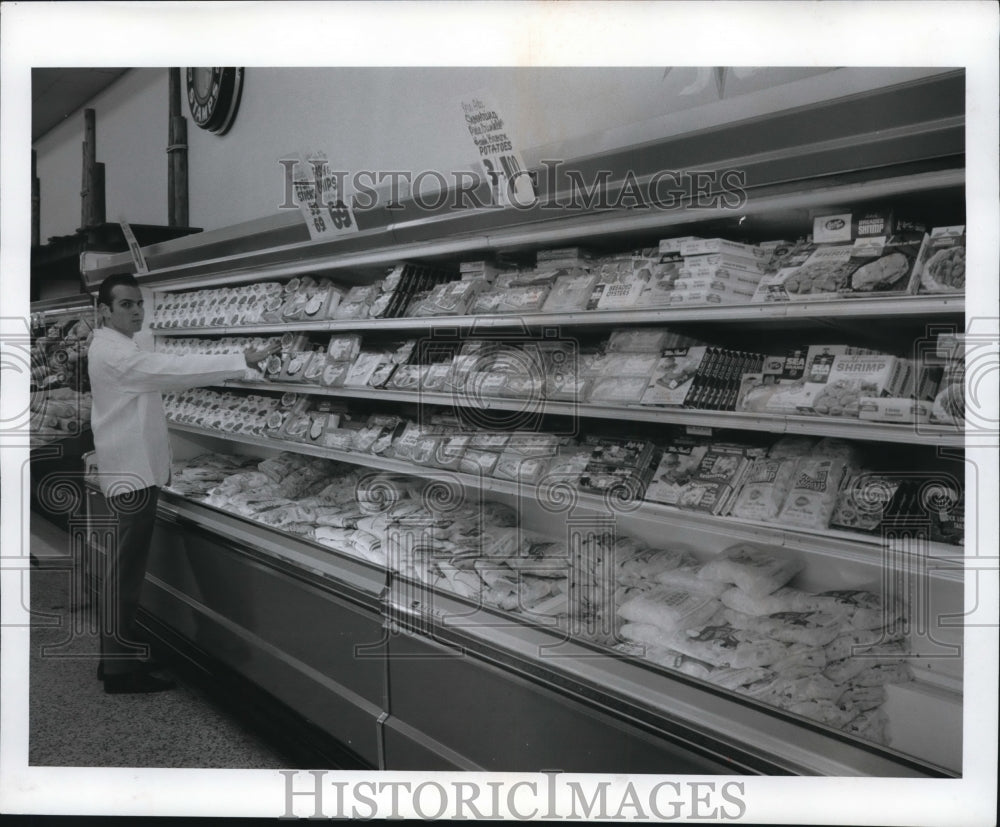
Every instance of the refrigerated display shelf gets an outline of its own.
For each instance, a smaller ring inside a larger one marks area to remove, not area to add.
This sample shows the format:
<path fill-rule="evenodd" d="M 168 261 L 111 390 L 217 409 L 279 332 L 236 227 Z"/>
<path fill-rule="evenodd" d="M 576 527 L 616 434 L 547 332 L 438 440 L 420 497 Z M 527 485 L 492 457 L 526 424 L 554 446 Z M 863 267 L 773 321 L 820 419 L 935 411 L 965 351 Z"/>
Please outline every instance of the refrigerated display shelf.
<path fill-rule="evenodd" d="M 571 482 L 543 478 L 538 484 L 523 483 L 416 464 L 408 461 L 364 453 L 345 451 L 309 444 L 212 429 L 186 424 L 170 423 L 169 427 L 174 431 L 279 451 L 285 451 L 340 461 L 378 471 L 415 476 L 488 493 L 535 498 L 546 495 L 556 507 L 568 503 L 597 514 L 626 518 L 661 520 L 672 525 L 697 530 L 723 531 L 737 539 L 831 555 L 844 560 L 870 564 L 875 553 L 886 551 L 906 556 L 910 551 L 905 541 L 832 529 L 811 530 L 785 527 L 771 523 L 698 513 L 658 503 L 599 495 L 577 489 Z M 961 583 L 962 573 L 958 565 L 963 555 L 962 547 L 938 542 L 923 542 L 918 551 L 943 564 L 933 570 L 933 577 Z"/>
<path fill-rule="evenodd" d="M 964 313 L 965 295 L 955 294 L 820 300 L 754 304 L 710 305 L 689 307 L 503 314 L 306 321 L 292 321 L 241 325 L 186 327 L 150 327 L 153 335 L 168 337 L 215 335 L 278 335 L 290 331 L 315 333 L 370 332 L 426 332 L 441 331 L 470 332 L 519 330 L 545 327 L 602 328 L 624 325 L 710 323 L 772 324 L 785 320 L 817 321 L 867 319 L 921 319 L 953 316 Z"/>
<path fill-rule="evenodd" d="M 223 387 L 258 391 L 287 392 L 319 396 L 360 399 L 496 411 L 509 411 L 536 416 L 551 415 L 691 426 L 702 428 L 746 430 L 785 434 L 809 435 L 859 440 L 961 448 L 966 442 L 961 426 L 882 423 L 850 419 L 840 420 L 815 416 L 784 416 L 753 413 L 688 409 L 666 409 L 635 405 L 621 406 L 604 406 L 527 397 L 474 397 L 462 392 L 449 393 L 374 389 L 349 387 L 327 388 L 319 385 L 282 382 L 226 382 Z"/>

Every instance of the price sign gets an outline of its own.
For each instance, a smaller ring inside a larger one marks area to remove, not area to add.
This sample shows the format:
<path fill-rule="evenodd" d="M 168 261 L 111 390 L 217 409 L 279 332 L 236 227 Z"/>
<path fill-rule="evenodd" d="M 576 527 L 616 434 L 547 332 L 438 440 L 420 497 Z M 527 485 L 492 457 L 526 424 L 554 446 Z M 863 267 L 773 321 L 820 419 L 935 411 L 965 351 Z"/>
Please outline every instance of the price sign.
<path fill-rule="evenodd" d="M 356 232 L 357 226 L 352 208 L 345 202 L 340 182 L 331 167 L 324 153 L 313 153 L 296 163 L 293 183 L 295 196 L 308 228 L 311 239 L 316 240 Z"/>
<path fill-rule="evenodd" d="M 131 256 L 137 274 L 143 274 L 148 272 L 148 268 L 141 248 L 127 220 L 120 216 L 119 222 Z"/>
<path fill-rule="evenodd" d="M 478 162 L 491 186 L 496 204 L 506 206 L 513 204 L 528 206 L 534 203 L 536 196 L 532 180 L 526 169 L 522 156 L 516 148 L 510 135 L 508 126 L 486 94 L 477 94 L 462 98 L 460 104 L 466 130 L 476 150 Z"/>

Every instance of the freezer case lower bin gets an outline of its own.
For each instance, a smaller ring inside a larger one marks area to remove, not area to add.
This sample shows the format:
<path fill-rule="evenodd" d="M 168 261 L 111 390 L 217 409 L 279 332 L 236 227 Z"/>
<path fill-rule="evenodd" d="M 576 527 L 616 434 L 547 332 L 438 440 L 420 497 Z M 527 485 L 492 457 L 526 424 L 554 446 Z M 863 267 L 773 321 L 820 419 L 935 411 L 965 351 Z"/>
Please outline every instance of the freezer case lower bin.
<path fill-rule="evenodd" d="M 700 754 L 690 748 L 656 737 L 606 713 L 499 668 L 467 652 L 461 653 L 402 632 L 389 638 L 389 677 L 391 692 L 391 715 L 386 735 L 386 761 L 389 769 L 410 770 L 447 769 L 456 754 L 475 767 L 494 772 L 558 770 L 580 772 L 731 774 L 738 769 Z"/>
<path fill-rule="evenodd" d="M 160 521 L 155 534 L 141 607 L 226 666 L 233 669 L 374 766 L 379 762 L 378 718 L 382 715 L 385 693 L 383 659 L 377 654 L 383 634 L 381 616 L 249 557 L 206 534 Z M 366 657 L 358 657 L 357 648 L 367 642 Z"/>

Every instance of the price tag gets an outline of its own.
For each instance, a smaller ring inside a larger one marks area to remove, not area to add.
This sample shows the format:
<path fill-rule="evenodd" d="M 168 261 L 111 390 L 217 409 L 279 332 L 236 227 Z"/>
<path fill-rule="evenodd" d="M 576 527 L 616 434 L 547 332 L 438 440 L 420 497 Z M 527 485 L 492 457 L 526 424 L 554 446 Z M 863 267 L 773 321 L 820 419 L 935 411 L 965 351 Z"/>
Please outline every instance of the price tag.
<path fill-rule="evenodd" d="M 496 204 L 502 206 L 516 205 L 529 206 L 537 199 L 534 186 L 520 153 L 514 145 L 506 124 L 487 94 L 481 93 L 462 98 L 460 104 L 466 130 L 476 150 L 478 162 L 491 186 Z"/>
<path fill-rule="evenodd" d="M 358 231 L 352 208 L 344 200 L 344 194 L 340 190 L 338 178 L 334 173 L 324 153 L 311 153 L 295 165 L 295 175 L 293 183 L 296 199 L 313 240 L 328 238 Z"/>
<path fill-rule="evenodd" d="M 119 217 L 119 222 L 131 256 L 135 269 L 136 273 L 148 273 L 148 268 L 142 250 L 128 222 L 123 217 Z"/>
<path fill-rule="evenodd" d="M 694 436 L 712 436 L 714 430 L 710 427 L 704 426 L 687 425 L 686 428 L 686 434 Z"/>

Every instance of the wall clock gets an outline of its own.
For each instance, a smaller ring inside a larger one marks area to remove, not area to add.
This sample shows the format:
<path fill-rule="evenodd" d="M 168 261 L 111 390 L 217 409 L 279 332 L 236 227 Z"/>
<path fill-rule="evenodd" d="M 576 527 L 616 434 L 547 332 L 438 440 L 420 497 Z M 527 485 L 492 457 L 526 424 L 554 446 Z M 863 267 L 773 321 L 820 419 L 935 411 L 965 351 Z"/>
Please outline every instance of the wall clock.
<path fill-rule="evenodd" d="M 186 85 L 188 102 L 192 117 L 197 126 L 218 135 L 223 135 L 231 128 L 239 106 L 243 84 L 243 68 L 219 67 L 188 67 L 186 71 Z"/>

